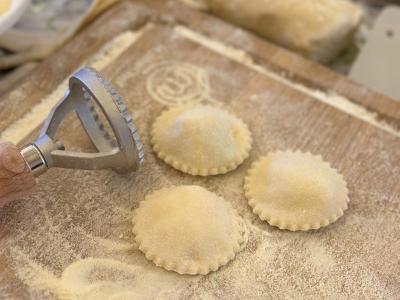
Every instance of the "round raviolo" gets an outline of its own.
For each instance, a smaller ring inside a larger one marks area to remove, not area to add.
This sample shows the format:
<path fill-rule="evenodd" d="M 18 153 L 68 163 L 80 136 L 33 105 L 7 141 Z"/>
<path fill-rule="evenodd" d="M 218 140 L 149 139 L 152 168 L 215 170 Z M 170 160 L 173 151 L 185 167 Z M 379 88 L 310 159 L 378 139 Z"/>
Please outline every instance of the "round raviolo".
<path fill-rule="evenodd" d="M 347 210 L 349 199 L 346 184 L 342 176 L 319 156 L 315 156 L 309 153 L 293 152 L 283 152 L 277 151 L 261 158 L 253 164 L 245 179 L 245 193 L 249 203 L 253 210 L 260 218 L 277 227 L 294 231 L 301 230 L 317 229 L 336 221 Z"/>
<path fill-rule="evenodd" d="M 181 274 L 206 274 L 217 269 L 234 258 L 235 254 L 242 249 L 245 242 L 246 228 L 242 220 L 228 202 L 215 194 L 199 186 L 176 186 L 162 189 L 150 194 L 146 198 L 134 212 L 133 223 L 133 232 L 140 249 L 145 255 L 147 259 L 153 261 L 156 265 Z"/>
<path fill-rule="evenodd" d="M 160 158 L 176 169 L 189 174 L 205 176 L 209 175 L 222 174 L 234 169 L 248 157 L 252 141 L 250 132 L 245 124 L 238 118 L 221 109 L 208 106 L 176 106 L 162 113 L 156 120 L 152 129 L 152 141 L 153 147 L 159 158 Z"/>

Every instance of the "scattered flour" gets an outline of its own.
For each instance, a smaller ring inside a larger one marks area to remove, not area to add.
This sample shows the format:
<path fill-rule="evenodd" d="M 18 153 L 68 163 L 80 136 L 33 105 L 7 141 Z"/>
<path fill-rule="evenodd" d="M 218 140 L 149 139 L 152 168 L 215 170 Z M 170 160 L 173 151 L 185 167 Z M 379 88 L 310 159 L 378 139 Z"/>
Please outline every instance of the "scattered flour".
<path fill-rule="evenodd" d="M 27 199 L 22 199 L 9 206 L 2 218 L 5 234 L 2 238 L 0 252 L 6 264 L 13 268 L 17 276 L 30 290 L 30 299 L 135 299 L 257 299 L 314 298 L 316 294 L 321 298 L 393 298 L 400 292 L 396 264 L 400 259 L 398 239 L 398 214 L 385 210 L 388 205 L 381 197 L 382 205 L 377 206 L 373 199 L 381 196 L 372 194 L 368 182 L 357 181 L 357 194 L 348 214 L 340 222 L 321 231 L 295 234 L 277 230 L 261 222 L 251 212 L 243 199 L 242 188 L 244 169 L 212 180 L 184 177 L 168 169 L 151 154 L 141 173 L 123 176 L 106 171 L 97 171 L 96 176 L 88 171 L 64 170 L 62 176 L 55 170 L 50 170 L 38 179 L 48 186 L 38 184 L 38 190 Z M 181 183 L 200 184 L 226 197 L 245 219 L 249 231 L 247 244 L 234 260 L 218 271 L 207 276 L 181 276 L 156 267 L 146 260 L 133 241 L 132 235 L 131 212 L 148 191 L 157 187 Z M 211 45 L 206 37 L 194 35 L 184 27 L 175 27 L 177 32 L 245 65 L 315 97 L 332 105 L 336 96 L 314 91 L 290 81 L 255 64 L 246 53 L 217 43 Z M 116 38 L 122 48 L 99 51 L 97 60 L 92 59 L 87 63 L 100 69 L 109 64 L 138 38 L 138 32 L 127 32 Z M 370 149 L 359 152 L 352 171 L 356 179 L 371 169 L 364 170 L 356 164 L 366 160 L 368 150 L 374 152 L 375 173 L 386 174 L 379 169 L 392 162 L 391 158 L 384 162 L 376 140 L 371 138 Z M 141 128 L 145 128 L 153 119 L 149 109 L 154 108 L 154 99 L 144 93 L 141 97 L 128 97 L 129 105 L 142 108 L 138 120 Z M 339 109 L 387 131 L 392 131 L 376 120 L 374 116 L 344 98 L 339 98 L 344 101 Z M 20 140 L 39 124 L 39 120 L 30 125 L 30 112 L 4 133 L 14 141 Z M 45 118 L 47 111 L 61 97 L 66 85 L 64 81 L 64 87 L 58 89 L 58 93 L 48 97 L 37 108 L 41 117 Z M 120 74 L 115 81 L 120 81 L 127 74 Z M 261 142 L 262 133 L 253 131 Z M 398 166 L 392 165 L 393 174 L 398 171 Z M 260 149 L 255 149 L 253 156 L 260 155 Z M 257 95 L 252 102 L 260 101 Z M 398 199 L 393 199 L 393 203 L 398 203 Z"/>
<path fill-rule="evenodd" d="M 146 83 L 146 90 L 153 99 L 161 104 L 168 105 L 178 105 L 192 103 L 198 103 L 198 104 L 211 99 L 210 92 L 210 86 L 208 74 L 204 70 L 197 66 L 187 63 L 179 61 L 163 61 L 151 64 L 145 68 L 143 72 L 147 76 Z"/>

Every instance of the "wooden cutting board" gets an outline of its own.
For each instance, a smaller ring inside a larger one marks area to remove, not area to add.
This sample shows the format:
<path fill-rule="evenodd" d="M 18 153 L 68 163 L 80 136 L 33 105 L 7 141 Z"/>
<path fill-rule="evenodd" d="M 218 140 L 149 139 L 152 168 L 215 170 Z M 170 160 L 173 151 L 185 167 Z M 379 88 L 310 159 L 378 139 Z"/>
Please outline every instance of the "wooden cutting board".
<path fill-rule="evenodd" d="M 118 291 L 122 299 L 239 299 L 322 298 L 391 299 L 400 298 L 400 103 L 369 90 L 283 49 L 274 46 L 245 31 L 171 1 L 143 1 L 124 1 L 109 11 L 62 49 L 41 64 L 21 86 L 0 101 L 0 138 L 22 143 L 34 138 L 44 115 L 62 93 L 66 78 L 76 69 L 86 64 L 96 67 L 114 83 L 134 116 L 145 145 L 146 163 L 137 173 L 123 176 L 107 171 L 88 171 L 52 169 L 38 179 L 38 186 L 35 192 L 5 207 L 0 213 L 0 299 L 102 299 Z M 131 232 L 131 212 L 149 192 L 167 185 L 197 184 L 217 193 L 229 201 L 245 220 L 249 229 L 249 240 L 245 249 L 230 263 L 216 272 L 205 276 L 181 276 L 158 268 L 146 260 L 134 243 Z M 348 183 L 351 199 L 349 210 L 335 223 L 318 231 L 304 232 L 282 231 L 268 225 L 251 212 L 243 193 L 243 179 L 250 165 L 261 155 L 279 149 L 308 151 L 321 155 L 343 174 Z M 171 168 L 156 158 L 149 145 L 149 132 L 153 121 L 164 108 L 177 103 L 206 103 L 220 106 L 238 115 L 248 124 L 253 134 L 254 142 L 250 157 L 236 170 L 224 175 L 202 178 L 185 175 Z M 78 121 L 72 117 L 62 126 L 59 137 L 68 147 L 85 149 L 90 146 Z"/>

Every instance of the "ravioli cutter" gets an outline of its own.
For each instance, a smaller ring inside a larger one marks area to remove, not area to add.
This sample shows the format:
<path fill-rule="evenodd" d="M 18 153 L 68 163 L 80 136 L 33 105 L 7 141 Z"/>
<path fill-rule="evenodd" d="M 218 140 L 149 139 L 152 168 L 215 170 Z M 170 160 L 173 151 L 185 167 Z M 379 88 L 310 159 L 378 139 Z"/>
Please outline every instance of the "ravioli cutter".
<path fill-rule="evenodd" d="M 35 178 L 53 167 L 91 170 L 102 169 L 112 169 L 119 173 L 126 173 L 134 171 L 143 163 L 144 157 L 143 145 L 132 117 L 113 86 L 95 70 L 91 68 L 83 68 L 71 76 L 69 80 L 69 88 L 62 99 L 56 104 L 49 114 L 45 122 L 37 140 L 19 149 L 13 144 L 6 142 L 0 142 L 0 207 L 15 198 L 21 193 L 30 190 L 35 184 Z M 62 143 L 56 140 L 56 132 L 63 120 L 70 112 L 76 112 L 88 136 L 98 152 L 92 153 L 72 151 L 66 150 Z M 105 122 L 100 118 L 102 115 Z"/>

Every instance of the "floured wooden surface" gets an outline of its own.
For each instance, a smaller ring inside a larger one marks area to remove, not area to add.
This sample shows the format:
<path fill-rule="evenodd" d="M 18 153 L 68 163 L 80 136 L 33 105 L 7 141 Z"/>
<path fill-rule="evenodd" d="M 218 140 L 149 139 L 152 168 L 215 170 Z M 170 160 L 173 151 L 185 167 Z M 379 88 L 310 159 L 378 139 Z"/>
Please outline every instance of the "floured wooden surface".
<path fill-rule="evenodd" d="M 189 38 L 169 25 L 154 19 L 137 23 L 133 20 L 151 12 L 141 6 L 124 4 L 114 12 L 127 17 L 124 22 L 110 14 L 84 34 L 92 36 L 109 34 L 106 28 L 112 28 L 122 34 L 129 30 L 136 32 L 148 24 L 153 24 L 119 55 L 106 64 L 100 64 L 104 76 L 114 83 L 134 116 L 145 145 L 146 161 L 140 172 L 124 176 L 108 171 L 86 171 L 53 169 L 39 178 L 37 192 L 6 207 L 0 214 L 1 258 L 0 299 L 69 299 L 97 297 L 96 289 L 109 296 L 118 293 L 122 297 L 145 299 L 178 298 L 182 299 L 293 298 L 397 298 L 400 292 L 400 198 L 400 152 L 400 141 L 395 127 L 391 132 L 324 102 L 314 96 L 253 68 L 244 60 L 227 57 L 204 44 Z M 194 184 L 202 186 L 224 197 L 244 218 L 250 230 L 248 245 L 233 261 L 217 272 L 204 276 L 181 276 L 158 268 L 146 260 L 133 241 L 131 230 L 132 211 L 148 192 L 173 184 Z M 243 182 L 246 171 L 259 156 L 278 149 L 299 149 L 321 155 L 342 173 L 347 180 L 351 199 L 348 211 L 336 223 L 315 232 L 286 232 L 269 226 L 252 213 L 244 196 Z M 248 124 L 254 139 L 254 145 L 249 158 L 236 170 L 225 175 L 204 178 L 188 176 L 173 169 L 156 158 L 149 145 L 149 135 L 152 123 L 162 110 L 176 102 L 215 104 L 236 114 Z M 87 146 L 78 120 L 73 120 L 59 135 L 68 144 Z M 21 105 L 22 113 L 0 110 L 0 131 L 9 128 L 31 110 Z M 69 74 L 60 64 L 59 83 L 53 83 L 54 89 Z M 40 97 L 34 93 L 32 101 L 37 104 L 48 96 L 49 92 Z M 23 98 L 31 92 L 27 89 L 13 92 Z M 59 61 L 66 60 L 70 54 L 61 52 L 58 56 Z M 95 273 L 88 279 L 85 275 L 88 270 Z M 38 74 L 32 81 L 41 82 Z"/>

